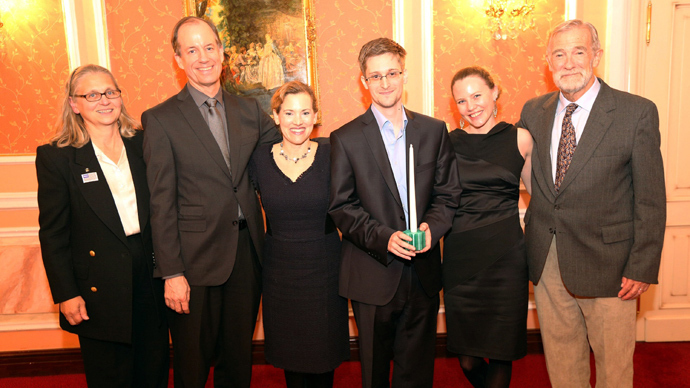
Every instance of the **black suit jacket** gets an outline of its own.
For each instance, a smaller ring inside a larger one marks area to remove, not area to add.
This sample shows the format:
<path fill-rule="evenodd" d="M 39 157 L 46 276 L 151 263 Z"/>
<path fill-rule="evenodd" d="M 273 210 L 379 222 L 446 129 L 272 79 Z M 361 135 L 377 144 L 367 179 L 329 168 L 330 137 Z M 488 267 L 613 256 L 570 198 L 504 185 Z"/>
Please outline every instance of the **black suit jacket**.
<path fill-rule="evenodd" d="M 657 279 L 665 229 L 666 205 L 663 163 L 660 150 L 660 136 L 657 107 L 647 99 L 610 88 L 600 79 L 601 87 L 573 156 L 571 163 L 557 194 L 554 187 L 550 149 L 551 139 L 559 91 L 529 100 L 523 108 L 518 126 L 528 128 L 534 139 L 532 162 L 532 196 L 525 218 L 525 232 L 528 255 L 530 278 L 535 284 L 539 281 L 554 232 L 556 237 L 559 264 L 564 284 L 575 295 L 593 297 L 615 297 L 619 293 L 622 276 L 647 283 L 657 283 Z"/>
<path fill-rule="evenodd" d="M 386 150 L 374 115 L 370 109 L 362 115 L 332 133 L 330 137 L 332 148 L 330 214 L 343 235 L 343 243 L 340 279 L 340 295 L 357 301 L 377 305 L 383 305 L 389 302 L 396 292 L 402 273 L 404 261 L 387 252 L 388 241 L 394 232 L 407 229 L 404 212 Z M 459 200 L 461 190 L 453 151 L 444 122 L 406 110 L 408 121 L 406 132 L 407 150 L 410 144 L 414 144 L 417 211 L 419 222 L 428 222 L 432 236 L 432 248 L 424 254 L 419 254 L 412 260 L 425 292 L 431 297 L 441 290 L 441 259 L 438 241 L 450 228 Z"/>
<path fill-rule="evenodd" d="M 247 164 L 254 149 L 260 144 L 278 142 L 281 137 L 270 117 L 263 112 L 255 100 L 242 98 L 223 92 L 230 147 L 231 171 L 227 167 L 219 147 L 186 86 L 179 94 L 144 112 L 141 119 L 144 129 L 144 151 L 151 194 L 151 222 L 158 269 L 155 276 L 169 276 L 183 272 L 191 286 L 212 286 L 222 284 L 228 279 L 234 266 L 238 239 L 238 202 L 244 213 L 255 249 L 261 258 L 264 231 L 262 214 L 257 196 L 248 177 Z"/>
<path fill-rule="evenodd" d="M 132 305 L 132 254 L 110 190 L 97 159 L 91 141 L 80 148 L 69 147 L 59 148 L 53 145 L 38 146 L 36 158 L 41 251 L 54 302 L 59 303 L 78 296 L 85 300 L 89 320 L 72 327 L 60 313 L 61 327 L 70 332 L 90 338 L 127 343 L 131 343 Z M 153 273 L 153 252 L 149 219 L 149 195 L 142 152 L 142 135 L 140 131 L 131 139 L 123 138 L 136 192 L 138 214 L 145 254 L 152 259 L 147 261 L 149 269 Z M 162 282 L 152 279 L 156 296 L 162 304 Z M 97 181 L 85 183 L 81 176 L 86 173 L 95 173 L 99 177 Z"/>

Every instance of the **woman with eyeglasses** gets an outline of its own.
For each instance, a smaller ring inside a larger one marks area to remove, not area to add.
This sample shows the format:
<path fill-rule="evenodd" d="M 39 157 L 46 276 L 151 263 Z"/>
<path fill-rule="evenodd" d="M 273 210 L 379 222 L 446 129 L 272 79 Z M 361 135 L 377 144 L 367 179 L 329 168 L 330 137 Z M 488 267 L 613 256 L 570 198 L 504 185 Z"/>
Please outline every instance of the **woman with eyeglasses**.
<path fill-rule="evenodd" d="M 56 134 L 48 144 L 38 147 L 36 157 L 41 251 L 54 302 L 59 304 L 61 328 L 79 336 L 88 387 L 167 387 L 169 351 L 167 324 L 165 320 L 162 281 L 151 276 L 155 266 L 149 222 L 149 196 L 142 153 L 142 134 L 138 123 L 126 112 L 116 80 L 107 69 L 93 64 L 74 69 L 66 85 Z"/>
<path fill-rule="evenodd" d="M 488 70 L 474 66 L 457 71 L 451 82 L 452 95 L 461 116 L 460 127 L 449 134 L 455 151 L 462 193 L 451 231 L 446 236 L 444 242 L 443 280 L 447 330 L 448 350 L 459 355 L 460 364 L 466 377 L 474 387 L 507 388 L 511 382 L 512 362 L 526 355 L 526 328 L 528 297 L 528 274 L 523 232 L 520 223 L 518 204 L 521 177 L 529 193 L 530 185 L 532 138 L 528 131 L 498 120 L 497 100 L 501 92 Z"/>

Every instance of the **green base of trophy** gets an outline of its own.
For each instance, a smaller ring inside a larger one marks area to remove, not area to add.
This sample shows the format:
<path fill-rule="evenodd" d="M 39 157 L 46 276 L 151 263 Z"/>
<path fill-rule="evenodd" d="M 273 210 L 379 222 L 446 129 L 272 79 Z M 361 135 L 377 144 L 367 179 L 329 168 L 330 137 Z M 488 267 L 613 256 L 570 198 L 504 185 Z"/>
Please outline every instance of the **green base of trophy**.
<path fill-rule="evenodd" d="M 425 236 L 425 232 L 418 230 L 415 232 L 411 232 L 410 230 L 406 230 L 402 233 L 404 233 L 408 236 L 412 237 L 412 241 L 408 243 L 414 246 L 416 251 L 422 250 L 426 245 Z"/>

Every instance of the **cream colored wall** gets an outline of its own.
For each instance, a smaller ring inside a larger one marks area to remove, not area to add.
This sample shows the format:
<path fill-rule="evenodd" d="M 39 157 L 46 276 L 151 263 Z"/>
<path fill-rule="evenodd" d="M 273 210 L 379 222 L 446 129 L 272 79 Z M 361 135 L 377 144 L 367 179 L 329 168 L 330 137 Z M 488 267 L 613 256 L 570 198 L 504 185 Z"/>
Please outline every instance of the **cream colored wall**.
<path fill-rule="evenodd" d="M 690 341 L 690 169 L 690 154 L 686 151 L 690 146 L 690 133 L 687 129 L 687 124 L 690 120 L 690 112 L 687 108 L 690 97 L 690 68 L 686 65 L 690 54 L 690 41 L 687 36 L 690 29 L 690 0 L 654 0 L 651 15 L 651 41 L 646 43 L 647 10 L 648 0 L 633 0 L 632 12 L 634 22 L 630 42 L 630 85 L 633 92 L 644 96 L 655 102 L 659 110 L 662 154 L 664 158 L 667 202 L 667 224 L 658 285 L 652 286 L 641 298 L 637 338 L 646 341 Z"/>

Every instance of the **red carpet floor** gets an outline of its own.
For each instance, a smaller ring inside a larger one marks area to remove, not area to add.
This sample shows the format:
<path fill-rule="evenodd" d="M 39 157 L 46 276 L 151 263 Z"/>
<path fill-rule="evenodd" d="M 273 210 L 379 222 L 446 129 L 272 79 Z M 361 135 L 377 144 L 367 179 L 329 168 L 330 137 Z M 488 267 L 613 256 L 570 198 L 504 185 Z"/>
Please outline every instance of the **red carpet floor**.
<path fill-rule="evenodd" d="M 634 359 L 635 376 L 634 383 L 636 388 L 675 388 L 690 387 L 690 341 L 681 343 L 637 343 Z M 543 355 L 535 354 L 526 357 L 514 363 L 511 387 L 522 387 L 537 388 L 550 386 L 548 379 Z M 59 375 L 51 376 L 16 378 L 0 378 L 0 388 L 86 388 L 84 375 Z M 457 359 L 451 358 L 440 358 L 436 360 L 434 384 L 434 388 L 471 388 L 462 374 Z M 252 388 L 271 388 L 284 387 L 284 380 L 282 371 L 269 365 L 255 365 L 253 371 Z M 361 387 L 359 362 L 346 362 L 337 369 L 335 375 L 335 388 Z M 205 387 L 213 388 L 210 381 Z M 171 371 L 170 387 L 173 387 Z"/>

